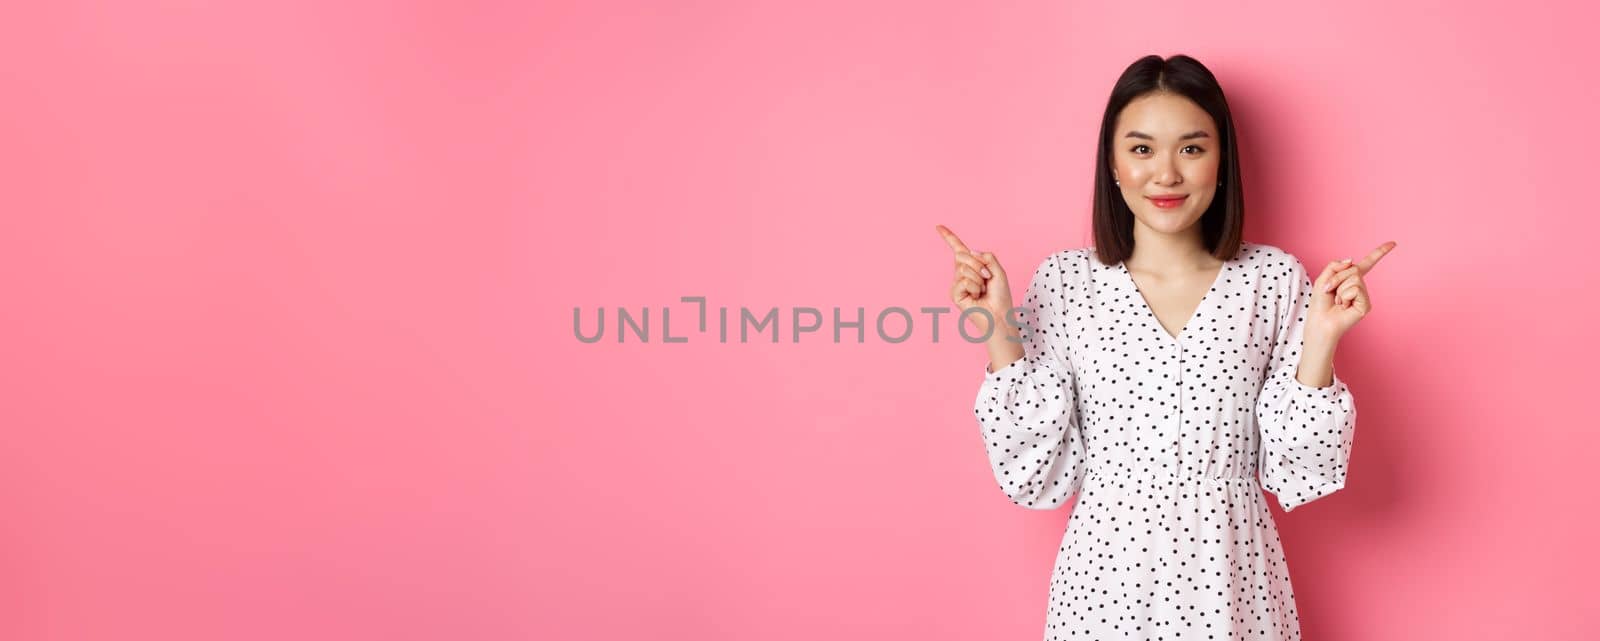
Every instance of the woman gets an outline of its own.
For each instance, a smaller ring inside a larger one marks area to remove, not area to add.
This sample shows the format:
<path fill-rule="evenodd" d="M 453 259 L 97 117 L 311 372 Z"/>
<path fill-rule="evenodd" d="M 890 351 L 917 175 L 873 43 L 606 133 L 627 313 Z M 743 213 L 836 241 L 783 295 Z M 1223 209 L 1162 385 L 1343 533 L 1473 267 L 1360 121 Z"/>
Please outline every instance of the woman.
<path fill-rule="evenodd" d="M 1329 262 L 1312 281 L 1297 258 L 1274 246 L 1243 241 L 1244 206 L 1234 127 L 1223 92 L 1210 71 L 1189 56 L 1143 57 L 1125 71 L 1113 89 L 1101 124 L 1093 212 L 1095 246 L 1054 252 L 1036 269 L 1021 307 L 1014 311 L 1006 273 L 993 254 L 971 252 L 948 228 L 937 228 L 956 253 L 952 299 L 977 322 L 991 359 L 974 406 L 995 479 L 1014 503 L 1030 509 L 1053 509 L 1080 493 L 1056 561 L 1048 608 L 1047 639 L 1296 639 L 1300 631 L 1288 569 L 1262 489 L 1273 493 L 1286 512 L 1344 486 L 1356 415 L 1353 396 L 1331 367 L 1338 341 L 1372 309 L 1363 277 L 1396 244 L 1387 242 L 1360 261 Z"/>

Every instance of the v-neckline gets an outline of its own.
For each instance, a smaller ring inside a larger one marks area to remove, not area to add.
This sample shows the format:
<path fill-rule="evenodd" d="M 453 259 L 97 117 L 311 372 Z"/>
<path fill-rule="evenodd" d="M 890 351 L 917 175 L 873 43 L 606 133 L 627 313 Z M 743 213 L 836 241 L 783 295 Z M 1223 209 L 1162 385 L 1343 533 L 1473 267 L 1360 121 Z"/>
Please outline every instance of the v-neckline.
<path fill-rule="evenodd" d="M 1234 259 L 1228 259 L 1223 262 L 1213 280 L 1189 317 L 1180 328 L 1176 335 L 1169 333 L 1164 326 L 1133 278 L 1124 261 L 1118 262 L 1118 267 L 1128 285 L 1132 291 L 1132 296 L 1138 300 L 1155 331 L 1168 340 L 1181 343 L 1187 335 L 1189 329 L 1203 313 L 1215 290 L 1234 261 Z"/>

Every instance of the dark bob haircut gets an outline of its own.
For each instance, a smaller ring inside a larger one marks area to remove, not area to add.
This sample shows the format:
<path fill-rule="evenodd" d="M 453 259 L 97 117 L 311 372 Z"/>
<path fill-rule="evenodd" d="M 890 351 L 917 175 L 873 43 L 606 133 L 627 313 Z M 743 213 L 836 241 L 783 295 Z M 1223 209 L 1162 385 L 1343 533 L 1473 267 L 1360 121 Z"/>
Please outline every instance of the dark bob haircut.
<path fill-rule="evenodd" d="M 1114 265 L 1131 256 L 1134 244 L 1134 217 L 1111 174 L 1113 141 L 1117 119 L 1125 107 L 1135 99 L 1152 93 L 1167 92 L 1186 97 L 1208 113 L 1218 128 L 1222 156 L 1219 168 L 1220 186 L 1214 199 L 1199 221 L 1206 249 L 1215 257 L 1225 260 L 1233 258 L 1240 248 L 1244 221 L 1244 204 L 1234 125 L 1223 91 L 1213 74 L 1197 60 L 1186 55 L 1175 55 L 1165 59 L 1150 54 L 1134 62 L 1120 76 L 1111 93 L 1102 120 L 1097 150 L 1092 221 L 1097 254 L 1102 264 Z"/>

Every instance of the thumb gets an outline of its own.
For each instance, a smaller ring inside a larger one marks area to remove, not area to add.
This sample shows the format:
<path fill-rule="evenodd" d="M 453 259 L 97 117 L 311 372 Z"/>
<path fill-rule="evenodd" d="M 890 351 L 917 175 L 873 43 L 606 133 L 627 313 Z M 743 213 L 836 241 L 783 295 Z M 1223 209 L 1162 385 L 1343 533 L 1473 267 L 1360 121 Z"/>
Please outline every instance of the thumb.
<path fill-rule="evenodd" d="M 998 260 L 992 252 L 984 252 L 978 257 L 995 275 L 1003 277 L 1005 275 L 1005 271 Z"/>

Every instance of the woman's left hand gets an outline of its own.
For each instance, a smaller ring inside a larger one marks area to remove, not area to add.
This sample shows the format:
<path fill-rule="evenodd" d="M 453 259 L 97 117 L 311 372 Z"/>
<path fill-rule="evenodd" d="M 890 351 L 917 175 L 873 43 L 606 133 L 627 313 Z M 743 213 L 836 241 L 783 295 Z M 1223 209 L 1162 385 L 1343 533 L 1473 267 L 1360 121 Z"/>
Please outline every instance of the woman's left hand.
<path fill-rule="evenodd" d="M 1329 263 L 1314 282 L 1307 320 L 1307 333 L 1335 342 L 1365 316 L 1372 308 L 1363 278 L 1379 260 L 1397 245 L 1391 241 L 1380 246 L 1361 260 L 1352 263 L 1349 259 Z"/>

